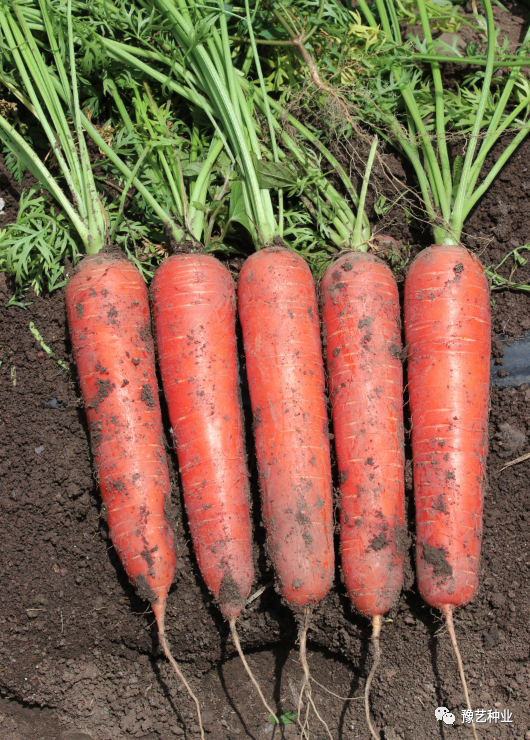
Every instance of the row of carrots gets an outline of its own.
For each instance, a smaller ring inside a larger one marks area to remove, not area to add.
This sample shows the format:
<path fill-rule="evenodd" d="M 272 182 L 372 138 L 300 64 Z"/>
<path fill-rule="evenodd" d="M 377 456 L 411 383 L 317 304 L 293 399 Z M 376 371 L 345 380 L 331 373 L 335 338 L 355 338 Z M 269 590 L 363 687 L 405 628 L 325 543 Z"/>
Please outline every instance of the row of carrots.
<path fill-rule="evenodd" d="M 366 715 L 372 736 L 378 738 L 369 711 L 369 688 L 379 657 L 379 635 L 383 617 L 400 595 L 408 540 L 405 518 L 402 338 L 398 291 L 391 269 L 374 255 L 362 252 L 343 253 L 329 268 L 320 283 L 320 308 L 311 272 L 301 256 L 280 247 L 266 247 L 248 258 L 239 274 L 237 296 L 229 271 L 212 256 L 199 253 L 169 257 L 158 269 L 151 286 L 151 308 L 159 364 L 180 468 L 184 501 L 197 560 L 204 579 L 229 625 L 245 666 L 235 624 L 253 584 L 248 475 L 245 458 L 235 330 L 236 304 L 242 328 L 268 554 L 282 596 L 299 617 L 300 656 L 305 676 L 300 696 L 299 724 L 306 735 L 310 706 L 321 720 L 311 695 L 305 641 L 312 611 L 331 588 L 334 573 L 333 494 L 322 344 L 324 348 L 340 487 L 341 562 L 347 591 L 356 610 L 373 621 L 374 663 L 365 688 Z M 453 610 L 470 602 L 478 586 L 489 391 L 490 309 L 488 283 L 479 261 L 461 246 L 436 245 L 423 251 L 409 269 L 405 289 L 404 319 L 412 435 L 416 523 L 416 566 L 419 591 L 427 603 L 443 611 L 458 661 L 468 708 L 470 703 L 452 621 Z M 157 387 L 150 307 L 146 286 L 132 263 L 112 253 L 85 256 L 67 287 L 68 322 L 89 424 L 96 469 L 112 542 L 131 581 L 152 606 L 157 621 L 161 646 L 196 703 L 200 723 L 200 705 L 169 649 L 164 624 L 166 601 L 176 568 L 173 534 L 164 509 L 171 495 Z M 275 717 L 250 671 L 250 677 L 271 714 Z"/>

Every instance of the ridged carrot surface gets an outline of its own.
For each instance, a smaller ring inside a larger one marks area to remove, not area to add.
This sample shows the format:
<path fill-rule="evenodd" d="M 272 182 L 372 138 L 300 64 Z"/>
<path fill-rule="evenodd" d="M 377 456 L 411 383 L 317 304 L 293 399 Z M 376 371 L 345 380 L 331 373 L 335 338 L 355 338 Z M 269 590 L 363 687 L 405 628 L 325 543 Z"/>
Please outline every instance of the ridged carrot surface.
<path fill-rule="evenodd" d="M 478 586 L 487 444 L 491 330 L 489 287 L 484 271 L 478 260 L 465 247 L 436 245 L 423 251 L 411 265 L 405 285 L 405 326 L 408 348 L 408 373 L 411 415 L 417 538 L 416 565 L 420 593 L 425 601 L 434 607 L 463 606 L 473 598 Z"/>
<path fill-rule="evenodd" d="M 274 566 L 282 595 L 294 607 L 314 605 L 324 597 L 332 584 L 334 564 L 333 539 L 332 490 L 324 379 L 317 303 L 313 279 L 305 261 L 293 252 L 278 248 L 266 248 L 252 255 L 244 264 L 238 280 L 238 303 L 243 335 L 250 395 L 255 428 L 256 451 L 262 496 L 262 512 L 267 535 L 268 552 Z"/>
<path fill-rule="evenodd" d="M 89 425 L 94 460 L 111 539 L 127 574 L 142 597 L 150 601 L 158 621 L 163 619 L 167 594 L 173 580 L 176 561 L 171 528 L 163 510 L 170 497 L 170 485 L 163 440 L 147 290 L 144 281 L 135 266 L 125 259 L 95 254 L 83 259 L 66 288 L 66 302 L 69 328 Z"/>
<path fill-rule="evenodd" d="M 184 500 L 194 547 L 201 572 L 208 587 L 216 599 L 225 617 L 236 617 L 241 611 L 253 582 L 248 476 L 246 467 L 240 402 L 235 327 L 236 298 L 232 279 L 227 269 L 212 256 L 191 254 L 170 257 L 157 269 L 151 291 L 159 361 L 181 474 Z"/>
<path fill-rule="evenodd" d="M 322 281 L 324 334 L 326 345 L 328 375 L 341 494 L 341 560 L 347 591 L 356 610 L 367 616 L 382 615 L 390 609 L 401 590 L 403 578 L 403 546 L 406 542 L 404 507 L 404 432 L 403 427 L 400 310 L 397 286 L 391 271 L 379 258 L 367 253 L 356 252 L 343 255 L 327 269 Z"/>

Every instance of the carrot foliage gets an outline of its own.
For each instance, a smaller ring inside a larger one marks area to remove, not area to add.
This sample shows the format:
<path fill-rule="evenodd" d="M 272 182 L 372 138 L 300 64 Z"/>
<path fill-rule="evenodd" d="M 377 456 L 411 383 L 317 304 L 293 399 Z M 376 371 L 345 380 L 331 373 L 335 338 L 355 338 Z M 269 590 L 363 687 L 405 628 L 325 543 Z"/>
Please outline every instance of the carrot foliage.
<path fill-rule="evenodd" d="M 64 258 L 75 261 L 82 252 L 98 250 L 108 240 L 120 246 L 148 279 L 176 242 L 189 241 L 193 247 L 224 255 L 244 255 L 279 238 L 307 260 L 315 273 L 322 273 L 336 252 L 346 248 L 367 249 L 373 238 L 368 213 L 375 222 L 394 208 L 405 208 L 409 221 L 414 195 L 385 168 L 385 152 L 391 147 L 411 163 L 424 216 L 433 228 L 435 241 L 459 242 L 465 219 L 528 132 L 530 86 L 520 70 L 529 63 L 529 35 L 513 54 L 494 26 L 490 0 L 485 0 L 483 15 L 464 16 L 457 3 L 438 4 L 427 0 L 361 0 L 355 9 L 326 0 L 246 0 L 239 6 L 191 0 L 69 0 L 19 0 L 0 3 L 0 80 L 7 100 L 0 101 L 0 137 L 9 167 L 20 182 L 27 169 L 46 191 L 24 195 L 18 221 L 0 235 L 0 269 L 12 273 L 20 285 L 52 290 L 64 283 Z M 463 25 L 472 26 L 483 40 L 466 45 L 434 39 L 434 32 L 457 33 Z M 443 63 L 450 60 L 470 70 L 454 89 L 443 82 Z M 395 190 L 395 197 L 377 193 L 371 208 L 369 178 L 376 190 L 383 177 Z M 488 154 L 505 141 L 504 150 L 487 176 L 482 175 Z M 422 26 L 419 36 L 408 36 L 403 21 Z M 66 236 L 65 223 L 76 227 Z"/>
<path fill-rule="evenodd" d="M 482 25 L 487 38 L 484 71 L 470 75 L 455 95 L 445 90 L 440 63 L 449 59 L 436 55 L 425 0 L 416 0 L 424 40 L 416 43 L 429 66 L 428 73 L 407 66 L 398 58 L 383 76 L 379 75 L 366 98 L 365 111 L 370 122 L 413 166 L 428 220 L 432 226 L 435 241 L 439 243 L 459 244 L 465 219 L 529 131 L 530 91 L 520 75 L 522 63 L 528 64 L 526 57 L 530 36 L 528 31 L 516 57 L 504 62 L 511 64 L 506 75 L 493 81 L 496 58 L 505 50 L 497 48 L 497 36 L 490 0 L 484 0 L 485 18 Z M 397 47 L 403 43 L 393 0 L 375 0 L 379 21 L 389 42 Z M 515 133 L 485 178 L 480 180 L 486 157 L 507 130 Z M 465 150 L 453 157 L 450 151 L 451 138 L 456 135 L 466 142 Z M 359 4 L 370 25 L 378 26 L 364 0 Z M 462 61 L 473 64 L 476 60 L 472 57 Z"/>

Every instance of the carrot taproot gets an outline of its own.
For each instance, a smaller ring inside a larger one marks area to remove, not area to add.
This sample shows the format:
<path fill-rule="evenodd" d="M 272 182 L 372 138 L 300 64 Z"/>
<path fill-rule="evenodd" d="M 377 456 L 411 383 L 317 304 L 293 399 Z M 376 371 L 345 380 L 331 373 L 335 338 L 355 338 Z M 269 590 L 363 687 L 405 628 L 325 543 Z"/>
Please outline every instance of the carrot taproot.
<path fill-rule="evenodd" d="M 249 487 L 243 436 L 243 423 L 240 403 L 235 326 L 236 299 L 234 285 L 228 270 L 213 256 L 202 254 L 170 256 L 157 270 L 151 286 L 151 294 L 159 363 L 181 475 L 184 501 L 194 548 L 201 574 L 224 616 L 229 622 L 234 642 L 249 675 L 268 711 L 274 715 L 252 674 L 242 651 L 236 629 L 236 620 L 245 605 L 254 578 L 249 507 Z"/>
<path fill-rule="evenodd" d="M 322 311 L 324 340 L 340 486 L 340 520 L 341 560 L 346 589 L 355 610 L 372 619 L 373 631 L 374 661 L 365 686 L 365 710 L 372 737 L 379 738 L 370 720 L 369 691 L 380 658 L 379 635 L 383 616 L 394 604 L 402 588 L 405 534 L 403 392 L 403 372 L 400 358 L 401 348 L 400 309 L 396 282 L 389 267 L 374 255 L 360 251 L 342 255 L 326 270 L 321 283 L 323 304 Z"/>
<path fill-rule="evenodd" d="M 180 469 L 184 500 L 194 548 L 202 576 L 227 620 L 239 615 L 249 594 L 254 575 L 252 562 L 248 475 L 246 466 L 239 392 L 235 327 L 235 291 L 230 273 L 220 262 L 210 255 L 190 254 L 169 257 L 156 271 L 151 290 L 158 359 Z"/>
<path fill-rule="evenodd" d="M 238 282 L 238 305 L 243 337 L 254 426 L 255 444 L 261 492 L 262 511 L 267 537 L 267 551 L 274 567 L 280 594 L 300 617 L 300 654 L 305 677 L 300 696 L 306 691 L 313 710 L 319 715 L 310 696 L 309 671 L 306 655 L 306 639 L 311 611 L 328 592 L 332 584 L 334 567 L 332 499 L 332 486 L 327 417 L 318 310 L 314 282 L 309 269 L 302 257 L 283 248 L 270 247 L 253 254 L 243 265 Z"/>
<path fill-rule="evenodd" d="M 199 703 L 171 654 L 165 633 L 165 613 L 167 596 L 174 577 L 176 563 L 172 530 L 164 511 L 170 497 L 170 484 L 162 432 L 147 290 L 141 275 L 132 263 L 120 257 L 100 253 L 83 259 L 68 283 L 66 291 L 67 318 L 89 425 L 93 456 L 111 540 L 127 574 L 140 596 L 150 602 L 157 621 L 160 641 L 165 654 L 195 702 L 202 731 Z"/>
<path fill-rule="evenodd" d="M 412 430 L 413 469 L 416 513 L 416 569 L 420 594 L 427 603 L 443 612 L 455 651 L 467 705 L 471 709 L 465 677 L 453 625 L 453 610 L 469 603 L 478 589 L 484 490 L 486 468 L 491 332 L 491 314 L 488 282 L 483 268 L 477 258 L 463 247 L 443 244 L 426 248 L 412 263 L 405 283 L 405 332 L 408 345 L 408 373 Z"/>

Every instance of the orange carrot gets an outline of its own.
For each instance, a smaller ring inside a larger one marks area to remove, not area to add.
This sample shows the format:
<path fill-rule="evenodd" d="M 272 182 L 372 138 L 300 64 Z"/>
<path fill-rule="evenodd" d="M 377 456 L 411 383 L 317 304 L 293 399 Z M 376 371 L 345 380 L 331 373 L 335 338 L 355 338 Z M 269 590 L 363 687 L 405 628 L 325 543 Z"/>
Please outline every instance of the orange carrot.
<path fill-rule="evenodd" d="M 237 618 L 249 594 L 254 575 L 252 562 L 248 475 L 245 460 L 242 417 L 240 408 L 235 327 L 235 291 L 230 273 L 218 260 L 208 255 L 191 254 L 170 257 L 157 269 L 151 291 L 159 363 L 180 468 L 184 499 L 194 547 L 201 572 L 226 619 Z"/>
<path fill-rule="evenodd" d="M 426 602 L 444 613 L 459 667 L 468 709 L 471 709 L 462 663 L 453 627 L 453 609 L 468 604 L 477 591 L 481 546 L 483 501 L 486 464 L 491 332 L 491 315 L 488 283 L 482 266 L 470 252 L 461 246 L 436 245 L 423 251 L 411 265 L 405 287 L 405 320 L 406 340 L 409 345 L 409 380 L 417 535 L 416 566 L 420 593 Z"/>
<path fill-rule="evenodd" d="M 309 268 L 300 256 L 282 248 L 265 248 L 253 255 L 243 264 L 238 283 L 238 303 L 243 335 L 250 395 L 255 428 L 256 451 L 262 498 L 262 513 L 267 535 L 267 551 L 275 569 L 280 592 L 293 609 L 301 615 L 300 650 L 305 679 L 301 695 L 307 690 L 310 703 L 309 678 L 305 649 L 310 610 L 328 593 L 332 583 L 334 564 L 331 472 L 318 311 L 314 284 Z"/>
<path fill-rule="evenodd" d="M 329 384 L 341 494 L 341 558 L 346 588 L 351 601 L 357 611 L 373 619 L 374 662 L 365 687 L 365 711 L 370 730 L 374 738 L 379 738 L 372 725 L 369 710 L 369 689 L 380 659 L 379 634 L 383 616 L 391 607 L 402 589 L 405 533 L 404 492 L 404 432 L 403 428 L 400 311 L 397 286 L 391 271 L 380 259 L 368 253 L 356 252 L 343 255 L 327 269 L 322 281 L 324 330 Z"/>
<path fill-rule="evenodd" d="M 118 257 L 99 254 L 84 257 L 67 286 L 66 299 L 68 322 L 88 420 L 95 465 L 111 539 L 127 574 L 141 596 L 151 603 L 157 622 L 160 641 L 166 655 L 196 703 L 202 732 L 198 702 L 169 651 L 164 624 L 167 595 L 174 576 L 176 561 L 173 543 L 173 533 L 165 515 L 164 508 L 170 497 L 170 485 L 162 432 L 147 291 L 140 273 L 129 261 Z"/>
<path fill-rule="evenodd" d="M 239 392 L 235 322 L 236 296 L 230 272 L 219 261 L 210 255 L 190 254 L 170 257 L 157 269 L 151 291 L 159 361 L 181 475 L 184 500 L 194 548 L 202 575 L 223 614 L 229 621 L 234 641 L 250 677 L 270 713 L 274 714 L 265 701 L 242 652 L 235 625 L 237 619 L 246 602 L 254 577 L 252 557 L 248 475 L 246 466 Z"/>

